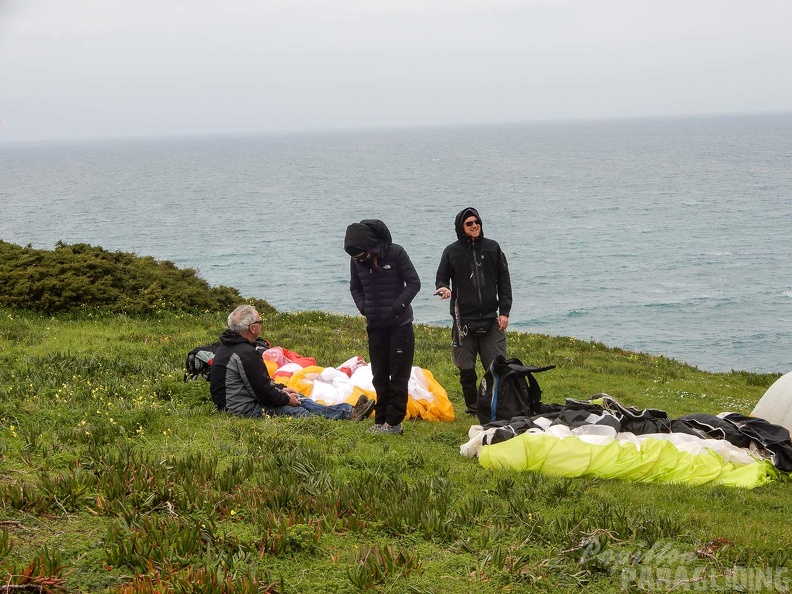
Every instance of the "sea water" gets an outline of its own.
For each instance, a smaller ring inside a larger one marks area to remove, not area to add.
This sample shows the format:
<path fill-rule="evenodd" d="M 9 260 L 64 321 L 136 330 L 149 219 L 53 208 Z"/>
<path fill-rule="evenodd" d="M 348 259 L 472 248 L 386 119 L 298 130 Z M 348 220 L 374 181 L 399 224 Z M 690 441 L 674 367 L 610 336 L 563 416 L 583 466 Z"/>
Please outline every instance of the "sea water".
<path fill-rule="evenodd" d="M 320 310 L 357 315 L 349 293 L 349 260 L 342 248 L 346 225 L 367 218 L 381 218 L 411 257 L 424 285 L 413 303 L 417 323 L 450 325 L 448 302 L 433 296 L 436 267 L 444 246 L 455 240 L 454 215 L 468 205 L 480 209 L 485 236 L 497 240 L 509 259 L 514 297 L 511 330 L 570 336 L 678 359 L 709 371 L 792 372 L 792 242 L 792 114 L 751 115 L 253 135 L 0 144 L 0 239 L 50 250 L 57 241 L 87 243 L 172 261 L 179 266 L 195 268 L 210 284 L 235 286 L 245 295 L 264 298 L 281 311 Z M 541 364 L 541 354 L 513 353 L 529 363 Z"/>

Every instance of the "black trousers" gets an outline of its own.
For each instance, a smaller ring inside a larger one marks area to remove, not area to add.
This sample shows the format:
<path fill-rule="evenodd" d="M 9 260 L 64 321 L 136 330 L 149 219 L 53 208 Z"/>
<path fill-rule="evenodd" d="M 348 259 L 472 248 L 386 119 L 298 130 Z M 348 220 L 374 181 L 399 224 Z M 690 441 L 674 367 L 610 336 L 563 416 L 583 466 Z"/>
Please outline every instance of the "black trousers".
<path fill-rule="evenodd" d="M 380 424 L 387 423 L 392 426 L 400 424 L 405 417 L 408 398 L 408 384 L 414 359 L 415 339 L 413 325 L 411 323 L 393 328 L 367 328 L 369 344 L 369 357 L 372 368 L 373 382 L 377 397 L 375 412 L 375 423 Z"/>

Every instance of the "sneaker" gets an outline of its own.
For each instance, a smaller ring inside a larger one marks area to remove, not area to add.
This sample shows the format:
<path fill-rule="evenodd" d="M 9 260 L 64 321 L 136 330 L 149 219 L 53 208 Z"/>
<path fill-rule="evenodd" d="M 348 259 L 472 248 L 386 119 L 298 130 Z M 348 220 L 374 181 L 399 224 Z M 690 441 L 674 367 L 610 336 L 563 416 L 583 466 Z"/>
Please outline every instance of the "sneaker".
<path fill-rule="evenodd" d="M 381 432 L 383 425 L 381 424 L 376 424 L 366 430 L 366 433 L 377 433 Z"/>
<path fill-rule="evenodd" d="M 384 434 L 403 434 L 403 429 L 401 424 L 396 425 L 392 426 L 386 423 L 384 423 L 378 433 Z"/>
<path fill-rule="evenodd" d="M 376 401 L 368 399 L 365 395 L 361 395 L 357 402 L 353 407 L 350 416 L 350 420 L 356 422 L 360 422 L 369 416 L 373 409 Z"/>

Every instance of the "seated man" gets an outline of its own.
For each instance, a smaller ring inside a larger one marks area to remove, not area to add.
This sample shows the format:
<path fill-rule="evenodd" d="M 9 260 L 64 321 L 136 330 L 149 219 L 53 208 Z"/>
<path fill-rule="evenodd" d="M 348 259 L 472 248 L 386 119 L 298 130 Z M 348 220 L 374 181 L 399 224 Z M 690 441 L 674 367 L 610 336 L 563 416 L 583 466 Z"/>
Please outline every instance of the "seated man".
<path fill-rule="evenodd" d="M 261 354 L 253 344 L 260 334 L 262 321 L 256 309 L 248 304 L 236 308 L 228 317 L 227 328 L 220 337 L 221 345 L 215 354 L 210 377 L 210 389 L 213 400 L 218 410 L 246 417 L 260 417 L 264 415 L 283 415 L 295 417 L 317 415 L 332 419 L 345 419 L 360 421 L 367 417 L 373 409 L 374 401 L 362 396 L 354 407 L 346 403 L 329 406 L 325 406 L 301 395 L 291 388 L 280 388 L 270 378 Z"/>

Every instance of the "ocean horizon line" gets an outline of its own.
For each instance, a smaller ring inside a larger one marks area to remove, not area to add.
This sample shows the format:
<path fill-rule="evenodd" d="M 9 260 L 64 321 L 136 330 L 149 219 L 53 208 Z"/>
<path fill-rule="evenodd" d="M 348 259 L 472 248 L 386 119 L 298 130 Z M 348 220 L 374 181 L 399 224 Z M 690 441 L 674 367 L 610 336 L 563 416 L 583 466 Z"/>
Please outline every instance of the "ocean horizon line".
<path fill-rule="evenodd" d="M 177 132 L 158 134 L 131 134 L 100 136 L 43 137 L 27 139 L 3 140 L 0 127 L 0 146 L 58 144 L 95 143 L 120 141 L 175 140 L 231 138 L 294 137 L 316 135 L 330 135 L 385 132 L 398 132 L 444 130 L 464 130 L 482 128 L 570 125 L 593 125 L 607 123 L 682 121 L 696 119 L 725 119 L 745 117 L 775 117 L 787 115 L 792 116 L 792 109 L 784 110 L 761 110 L 662 114 L 624 115 L 593 117 L 586 116 L 562 118 L 465 122 L 367 125 L 340 127 L 330 126 L 322 126 L 306 128 L 267 128 L 249 131 L 221 131 Z"/>

